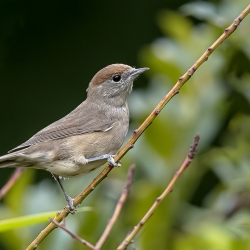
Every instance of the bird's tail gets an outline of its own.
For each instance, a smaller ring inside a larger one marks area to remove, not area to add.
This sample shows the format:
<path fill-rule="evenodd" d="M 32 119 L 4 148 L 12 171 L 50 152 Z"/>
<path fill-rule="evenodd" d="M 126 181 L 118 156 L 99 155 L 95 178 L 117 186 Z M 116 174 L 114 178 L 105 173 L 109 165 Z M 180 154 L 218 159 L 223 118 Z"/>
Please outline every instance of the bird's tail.
<path fill-rule="evenodd" d="M 26 154 L 23 152 L 18 151 L 20 152 L 15 152 L 1 156 L 0 159 L 0 168 L 4 168 L 29 167 L 36 167 L 34 166 L 39 165 L 43 162 L 48 162 L 50 159 L 48 153 L 41 152 L 29 154 Z"/>
<path fill-rule="evenodd" d="M 24 158 L 24 154 L 20 153 L 9 153 L 11 154 L 7 154 L 0 157 L 0 168 L 4 168 L 21 167 L 27 166 L 27 163 L 25 163 Z"/>

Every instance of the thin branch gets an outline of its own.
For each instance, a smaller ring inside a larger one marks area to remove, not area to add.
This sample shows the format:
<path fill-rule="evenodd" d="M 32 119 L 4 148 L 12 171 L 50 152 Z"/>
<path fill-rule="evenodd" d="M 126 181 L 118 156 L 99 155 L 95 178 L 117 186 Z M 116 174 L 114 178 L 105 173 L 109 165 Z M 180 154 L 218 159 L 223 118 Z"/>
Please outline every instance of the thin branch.
<path fill-rule="evenodd" d="M 167 187 L 164 191 L 155 201 L 151 207 L 139 223 L 134 227 L 133 231 L 129 233 L 125 239 L 119 246 L 116 250 L 122 250 L 126 249 L 128 245 L 139 231 L 146 222 L 152 215 L 163 200 L 173 189 L 173 187 L 176 182 L 180 176 L 186 169 L 190 164 L 192 160 L 194 157 L 196 149 L 198 145 L 199 139 L 199 135 L 195 135 L 194 142 L 192 146 L 191 146 L 188 154 L 182 165 L 176 173 Z"/>
<path fill-rule="evenodd" d="M 156 107 L 141 125 L 137 130 L 135 130 L 130 138 L 127 142 L 120 150 L 114 158 L 115 162 L 119 161 L 133 146 L 136 141 L 152 122 L 161 111 L 164 107 L 179 91 L 186 81 L 190 80 L 189 79 L 200 66 L 201 64 L 205 62 L 213 51 L 228 37 L 234 32 L 239 25 L 242 20 L 249 14 L 250 10 L 250 4 L 234 21 L 223 33 L 215 42 L 212 46 L 209 47 L 206 51 L 182 77 L 180 77 L 175 85 L 166 96 L 163 97 L 163 98 Z M 112 166 L 108 165 L 90 184 L 87 188 L 82 191 L 74 200 L 74 207 L 78 206 L 95 188 L 108 174 L 113 168 Z M 35 249 L 44 239 L 49 233 L 55 229 L 55 225 L 51 222 L 36 238 L 28 247 L 27 250 Z M 70 213 L 69 207 L 67 205 L 54 219 L 55 221 L 60 222 Z"/>
<path fill-rule="evenodd" d="M 132 183 L 134 171 L 136 166 L 134 164 L 130 166 L 128 173 L 126 185 L 120 198 L 117 204 L 114 212 L 112 217 L 108 223 L 102 235 L 99 240 L 95 246 L 97 250 L 101 249 L 102 246 L 108 237 L 113 226 L 117 220 L 119 216 L 121 210 L 128 196 L 130 189 L 130 187 Z"/>
<path fill-rule="evenodd" d="M 66 232 L 74 239 L 93 250 L 99 250 L 105 241 L 108 237 L 111 230 L 114 224 L 119 216 L 121 210 L 128 196 L 130 189 L 131 183 L 132 185 L 133 176 L 135 168 L 135 164 L 132 164 L 129 169 L 126 183 L 126 187 L 125 187 L 119 200 L 117 204 L 114 212 L 113 215 L 108 224 L 99 240 L 95 246 L 90 243 L 74 233 L 65 227 L 65 223 L 61 224 L 57 222 L 51 218 L 49 218 L 50 222 L 51 222 L 62 229 Z"/>
<path fill-rule="evenodd" d="M 50 222 L 54 224 L 55 226 L 60 228 L 69 234 L 72 238 L 77 240 L 78 241 L 92 250 L 96 250 L 95 246 L 92 245 L 92 244 L 85 240 L 80 237 L 68 229 L 63 225 L 59 223 L 51 218 L 49 218 Z"/>
<path fill-rule="evenodd" d="M 14 172 L 6 184 L 4 185 L 0 191 L 0 200 L 2 199 L 14 184 L 18 179 L 22 173 L 25 169 L 20 167 L 21 168 L 16 168 Z"/>

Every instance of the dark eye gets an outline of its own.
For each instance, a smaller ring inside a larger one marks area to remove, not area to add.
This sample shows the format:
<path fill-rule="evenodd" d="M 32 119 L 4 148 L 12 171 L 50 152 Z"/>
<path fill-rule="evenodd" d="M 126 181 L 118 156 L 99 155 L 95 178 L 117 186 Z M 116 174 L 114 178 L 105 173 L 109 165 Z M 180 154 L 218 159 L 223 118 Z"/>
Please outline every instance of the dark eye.
<path fill-rule="evenodd" d="M 121 80 L 121 76 L 119 75 L 114 75 L 113 78 L 114 83 L 115 82 L 119 82 Z"/>

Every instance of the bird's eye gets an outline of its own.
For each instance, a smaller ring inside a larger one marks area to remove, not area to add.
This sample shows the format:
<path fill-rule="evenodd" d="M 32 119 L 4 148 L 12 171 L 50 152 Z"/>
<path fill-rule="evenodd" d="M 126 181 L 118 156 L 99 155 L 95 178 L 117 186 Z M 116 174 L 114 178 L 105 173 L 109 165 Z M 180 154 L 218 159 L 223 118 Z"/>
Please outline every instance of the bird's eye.
<path fill-rule="evenodd" d="M 112 79 L 113 79 L 114 82 L 119 82 L 121 80 L 121 76 L 119 75 L 114 75 Z"/>

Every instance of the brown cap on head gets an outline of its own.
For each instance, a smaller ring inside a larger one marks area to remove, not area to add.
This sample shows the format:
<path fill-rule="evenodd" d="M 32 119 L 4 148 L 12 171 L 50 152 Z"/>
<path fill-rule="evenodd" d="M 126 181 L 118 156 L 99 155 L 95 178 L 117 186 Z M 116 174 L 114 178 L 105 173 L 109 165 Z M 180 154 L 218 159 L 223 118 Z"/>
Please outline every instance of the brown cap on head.
<path fill-rule="evenodd" d="M 113 76 L 118 74 L 119 75 L 120 75 L 126 71 L 127 71 L 133 68 L 127 65 L 121 64 L 112 64 L 103 68 L 95 74 L 96 75 L 92 78 L 91 83 L 92 86 L 96 86 L 99 85 L 108 79 L 112 79 Z"/>

